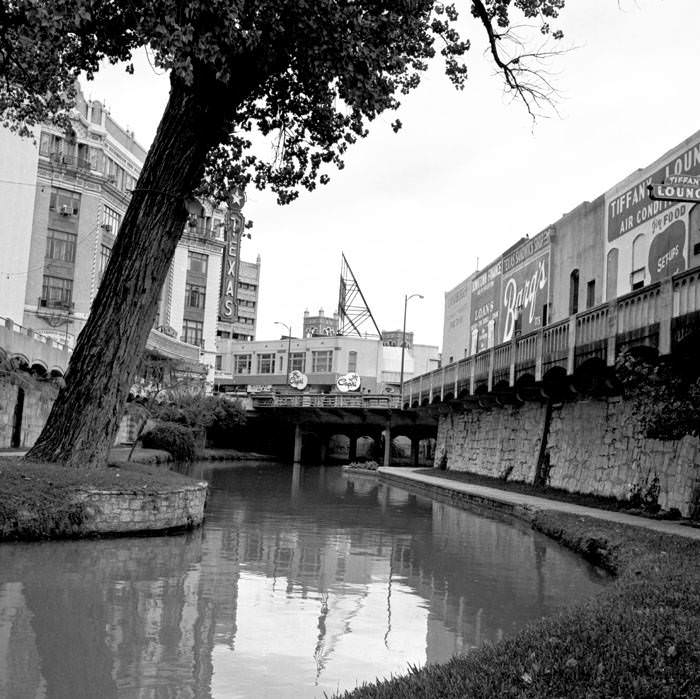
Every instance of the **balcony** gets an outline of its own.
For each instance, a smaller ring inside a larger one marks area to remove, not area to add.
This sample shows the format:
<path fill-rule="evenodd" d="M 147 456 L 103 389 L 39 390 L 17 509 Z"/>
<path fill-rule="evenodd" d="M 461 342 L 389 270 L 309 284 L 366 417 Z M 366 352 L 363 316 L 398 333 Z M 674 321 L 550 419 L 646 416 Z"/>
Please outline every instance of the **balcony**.
<path fill-rule="evenodd" d="M 58 152 L 49 152 L 48 156 L 51 163 L 58 166 L 62 166 L 68 169 L 74 169 L 86 171 L 90 172 L 91 166 L 90 161 L 84 158 L 73 155 L 70 155 Z"/>
<path fill-rule="evenodd" d="M 65 299 L 56 299 L 43 297 L 39 297 L 37 304 L 37 312 L 47 312 L 51 314 L 56 313 L 72 315 L 74 308 L 74 304 L 71 300 Z"/>

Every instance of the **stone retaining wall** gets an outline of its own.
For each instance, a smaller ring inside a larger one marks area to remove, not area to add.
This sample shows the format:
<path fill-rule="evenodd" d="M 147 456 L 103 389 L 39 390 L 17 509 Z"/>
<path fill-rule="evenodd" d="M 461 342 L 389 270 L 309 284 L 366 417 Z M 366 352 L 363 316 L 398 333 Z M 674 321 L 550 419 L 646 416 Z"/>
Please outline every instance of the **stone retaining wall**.
<path fill-rule="evenodd" d="M 190 528 L 201 525 L 204 518 L 204 510 L 207 494 L 207 483 L 203 481 L 191 485 L 155 492 L 144 492 L 105 490 L 89 490 L 81 491 L 75 500 L 85 505 L 85 510 L 81 530 L 82 534 L 100 534 L 150 531 L 151 532 L 180 528 Z"/>
<path fill-rule="evenodd" d="M 560 404 L 553 407 L 546 447 L 549 464 L 548 485 L 573 492 L 606 496 L 627 500 L 634 489 L 644 492 L 656 477 L 659 488 L 658 502 L 663 509 L 678 508 L 684 516 L 690 515 L 700 494 L 700 442 L 697 437 L 687 436 L 680 440 L 658 440 L 645 437 L 633 412 L 632 405 L 618 398 L 604 400 L 585 400 Z M 536 403 L 529 403 L 519 408 L 474 409 L 463 413 L 451 411 L 439 420 L 435 466 L 439 466 L 444 454 L 447 458 L 447 468 L 533 484 L 545 423 L 546 406 Z"/>

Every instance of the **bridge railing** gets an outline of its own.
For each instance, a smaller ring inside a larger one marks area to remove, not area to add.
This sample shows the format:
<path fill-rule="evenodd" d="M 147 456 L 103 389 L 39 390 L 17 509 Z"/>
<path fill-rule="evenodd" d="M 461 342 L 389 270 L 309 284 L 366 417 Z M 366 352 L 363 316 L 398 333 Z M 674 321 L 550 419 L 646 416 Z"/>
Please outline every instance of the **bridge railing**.
<path fill-rule="evenodd" d="M 253 408 L 268 407 L 297 408 L 350 408 L 373 409 L 387 409 L 400 407 L 400 397 L 383 394 L 310 394 L 300 393 L 298 394 L 255 394 L 251 396 Z"/>
<path fill-rule="evenodd" d="M 541 381 L 547 372 L 557 367 L 570 375 L 581 363 L 594 358 L 612 367 L 620 343 L 634 342 L 654 346 L 662 355 L 671 352 L 672 320 L 700 312 L 700 267 L 695 267 L 670 279 L 650 285 L 512 340 L 409 380 L 404 385 L 404 404 L 421 406 L 442 400 L 447 396 L 473 395 L 483 389 L 492 390 L 497 384 L 506 382 L 512 387 L 520 375 L 529 374 L 537 381 Z"/>

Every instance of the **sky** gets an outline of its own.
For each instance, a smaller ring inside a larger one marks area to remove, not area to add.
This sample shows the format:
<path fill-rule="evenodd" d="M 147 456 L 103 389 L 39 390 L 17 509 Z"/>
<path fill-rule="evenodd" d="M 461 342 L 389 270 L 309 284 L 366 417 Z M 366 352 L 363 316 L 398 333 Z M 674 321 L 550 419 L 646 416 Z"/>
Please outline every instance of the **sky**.
<path fill-rule="evenodd" d="M 255 222 L 251 238 L 243 243 L 243 259 L 262 260 L 257 339 L 273 339 L 286 332 L 275 321 L 291 324 L 293 335 L 300 335 L 303 311 L 332 313 L 337 306 L 342 250 L 347 258 L 381 330 L 401 329 L 405 294 L 422 294 L 409 302 L 407 325 L 416 343 L 441 345 L 445 292 L 488 263 L 524 235 L 537 233 L 582 202 L 594 199 L 635 170 L 645 166 L 700 128 L 700 90 L 696 87 L 699 52 L 700 1 L 696 0 L 568 0 L 559 23 L 566 37 L 558 46 L 572 49 L 550 61 L 548 69 L 559 94 L 555 109 L 533 122 L 522 104 L 505 95 L 502 81 L 486 53 L 483 32 L 470 18 L 464 26 L 472 47 L 467 58 L 470 71 L 465 90 L 456 92 L 436 62 L 415 92 L 405 99 L 399 112 L 384 115 L 372 124 L 369 136 L 349 150 L 344 171 L 331 172 L 331 183 L 311 193 L 303 192 L 293 204 L 280 208 L 270 192 L 249 191 L 244 214 Z M 136 57 L 136 75 L 129 76 L 119 67 L 108 66 L 83 87 L 90 98 L 104 100 L 117 122 L 133 130 L 139 143 L 150 145 L 168 95 L 168 77 L 153 70 L 142 53 Z M 389 126 L 398 115 L 404 126 L 396 135 Z"/>

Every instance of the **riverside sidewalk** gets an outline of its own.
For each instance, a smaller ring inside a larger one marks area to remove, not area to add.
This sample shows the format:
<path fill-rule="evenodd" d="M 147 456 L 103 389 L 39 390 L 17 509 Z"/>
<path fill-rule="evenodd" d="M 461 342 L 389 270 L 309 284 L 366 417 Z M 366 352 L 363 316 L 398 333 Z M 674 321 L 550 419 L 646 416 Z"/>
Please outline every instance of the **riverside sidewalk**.
<path fill-rule="evenodd" d="M 479 485 L 459 482 L 419 472 L 423 470 L 401 467 L 382 467 L 377 470 L 382 479 L 400 485 L 400 481 L 439 490 L 450 496 L 455 496 L 474 503 L 489 506 L 528 519 L 527 515 L 540 510 L 560 511 L 576 515 L 586 516 L 649 529 L 659 532 L 700 540 L 700 529 L 667 520 L 656 520 L 624 513 L 593 508 Z"/>

